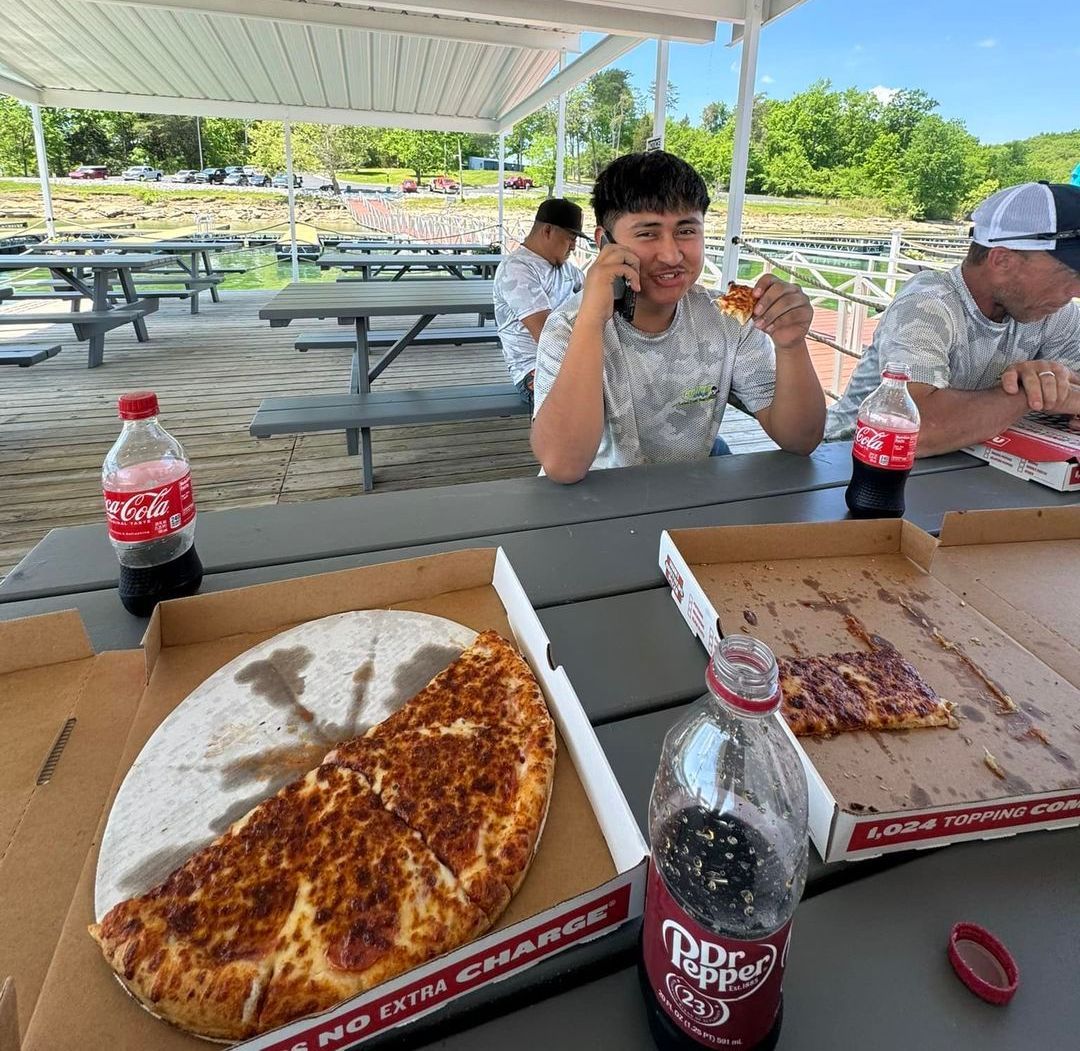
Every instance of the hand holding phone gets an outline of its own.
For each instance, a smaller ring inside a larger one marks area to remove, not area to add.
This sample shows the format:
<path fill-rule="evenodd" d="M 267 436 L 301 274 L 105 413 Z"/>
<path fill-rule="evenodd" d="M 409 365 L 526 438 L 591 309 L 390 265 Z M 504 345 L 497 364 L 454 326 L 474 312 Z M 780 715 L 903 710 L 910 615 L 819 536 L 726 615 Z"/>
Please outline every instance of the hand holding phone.
<path fill-rule="evenodd" d="M 635 310 L 637 293 L 630 287 L 625 277 L 617 275 L 612 283 L 614 298 L 614 310 L 626 320 L 632 322 Z M 606 230 L 601 233 L 601 247 L 615 243 Z"/>

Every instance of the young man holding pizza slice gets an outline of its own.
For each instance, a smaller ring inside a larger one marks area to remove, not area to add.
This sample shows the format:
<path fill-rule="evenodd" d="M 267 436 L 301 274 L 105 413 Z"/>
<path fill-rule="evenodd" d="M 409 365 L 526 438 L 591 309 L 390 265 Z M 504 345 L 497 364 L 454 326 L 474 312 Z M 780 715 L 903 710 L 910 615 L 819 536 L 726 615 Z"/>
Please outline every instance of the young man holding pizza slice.
<path fill-rule="evenodd" d="M 600 253 L 587 274 L 582 293 L 551 313 L 538 344 L 532 447 L 547 475 L 559 483 L 577 482 L 591 469 L 708 458 L 728 401 L 740 403 L 784 450 L 808 455 L 821 441 L 825 416 L 824 397 L 805 343 L 813 308 L 800 288 L 764 274 L 752 288 L 753 318 L 740 314 L 744 293 L 736 291 L 730 313 L 718 308 L 719 293 L 696 284 L 704 263 L 704 217 L 710 201 L 703 179 L 686 162 L 664 151 L 623 156 L 607 167 L 596 182 L 593 197 Z"/>

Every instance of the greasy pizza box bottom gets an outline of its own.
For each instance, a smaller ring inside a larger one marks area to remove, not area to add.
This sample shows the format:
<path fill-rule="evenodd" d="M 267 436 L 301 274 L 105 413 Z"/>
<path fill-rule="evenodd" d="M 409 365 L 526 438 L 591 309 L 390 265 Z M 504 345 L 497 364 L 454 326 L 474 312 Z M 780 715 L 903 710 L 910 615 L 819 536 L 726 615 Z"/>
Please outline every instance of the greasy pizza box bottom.
<path fill-rule="evenodd" d="M 841 734 L 825 739 L 792 737 L 803 761 L 809 785 L 811 837 L 825 861 L 864 858 L 890 851 L 1080 824 L 1080 655 L 1073 630 L 1080 621 L 1080 508 L 1076 507 L 956 513 L 946 516 L 939 541 L 906 521 L 853 521 L 672 531 L 661 536 L 660 562 L 684 619 L 711 653 L 720 632 L 754 634 L 781 656 L 809 656 L 868 649 L 873 635 L 890 642 L 955 709 L 959 727 Z"/>
<path fill-rule="evenodd" d="M 550 808 L 539 848 L 521 889 L 493 931 L 449 954 L 402 975 L 314 1019 L 303 1020 L 238 1045 L 247 1051 L 347 1049 L 445 1005 L 456 997 L 524 970 L 551 953 L 609 932 L 642 912 L 647 847 L 564 670 L 554 665 L 549 642 L 504 552 L 487 549 L 452 553 L 194 597 L 161 605 L 151 620 L 141 653 L 123 655 L 128 672 L 132 655 L 139 659 L 141 696 L 131 708 L 124 745 L 102 758 L 96 807 L 81 831 L 88 841 L 64 902 L 50 902 L 58 937 L 36 1004 L 20 990 L 22 1043 L 4 1031 L 4 1010 L 12 1012 L 10 989 L 0 1003 L 0 1051 L 52 1051 L 70 1044 L 73 1031 L 85 1049 L 192 1049 L 212 1046 L 149 1015 L 120 986 L 85 929 L 92 922 L 98 847 L 111 802 L 124 775 L 158 725 L 202 680 L 246 650 L 283 630 L 328 615 L 361 608 L 409 610 L 445 617 L 479 631 L 491 627 L 515 641 L 536 673 L 557 726 L 559 748 Z M 109 707 L 110 698 L 93 696 L 94 701 Z"/>

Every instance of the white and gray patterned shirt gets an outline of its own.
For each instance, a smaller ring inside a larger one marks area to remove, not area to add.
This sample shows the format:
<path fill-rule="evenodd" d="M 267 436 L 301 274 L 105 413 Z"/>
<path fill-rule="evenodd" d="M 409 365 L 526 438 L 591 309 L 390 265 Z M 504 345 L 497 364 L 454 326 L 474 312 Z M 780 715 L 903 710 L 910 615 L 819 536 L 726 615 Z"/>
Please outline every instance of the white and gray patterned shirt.
<path fill-rule="evenodd" d="M 889 362 L 907 363 L 913 381 L 938 387 L 973 391 L 993 388 L 1008 365 L 1027 360 L 1056 360 L 1080 371 L 1080 309 L 1074 301 L 1042 321 L 1022 324 L 1010 318 L 998 323 L 987 318 L 975 303 L 958 266 L 948 271 L 924 271 L 909 281 L 881 317 L 872 342 L 854 370 L 843 397 L 829 408 L 825 436 L 826 441 L 849 439 L 853 436 L 859 404 L 879 385 L 881 370 Z"/>
<path fill-rule="evenodd" d="M 605 416 L 603 434 L 592 468 L 612 468 L 648 463 L 685 461 L 708 458 L 729 399 L 735 399 L 751 414 L 772 404 L 775 384 L 775 354 L 771 339 L 753 326 L 741 326 L 731 317 L 720 313 L 712 302 L 722 293 L 696 285 L 678 303 L 669 329 L 655 335 L 639 331 L 617 314 L 606 323 L 603 332 L 604 363 L 603 386 Z M 549 394 L 565 355 L 581 301 L 579 295 L 551 314 L 540 337 L 535 382 L 535 413 Z"/>
<path fill-rule="evenodd" d="M 543 257 L 523 246 L 507 257 L 497 268 L 494 283 L 494 314 L 504 357 L 513 382 L 518 383 L 536 368 L 537 342 L 522 323 L 522 319 L 544 310 L 553 310 L 583 288 L 583 273 L 577 266 L 568 262 L 556 267 Z"/>

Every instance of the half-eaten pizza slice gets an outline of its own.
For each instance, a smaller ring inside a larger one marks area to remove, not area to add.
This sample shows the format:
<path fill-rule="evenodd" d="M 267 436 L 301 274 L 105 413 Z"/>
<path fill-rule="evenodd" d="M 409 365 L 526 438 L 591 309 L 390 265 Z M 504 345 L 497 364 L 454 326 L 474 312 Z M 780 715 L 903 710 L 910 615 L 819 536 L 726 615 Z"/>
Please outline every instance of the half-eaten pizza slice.
<path fill-rule="evenodd" d="M 755 303 L 752 287 L 730 281 L 729 290 L 715 301 L 718 309 L 723 313 L 734 317 L 740 325 L 746 325 L 752 320 Z"/>

